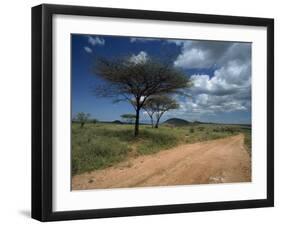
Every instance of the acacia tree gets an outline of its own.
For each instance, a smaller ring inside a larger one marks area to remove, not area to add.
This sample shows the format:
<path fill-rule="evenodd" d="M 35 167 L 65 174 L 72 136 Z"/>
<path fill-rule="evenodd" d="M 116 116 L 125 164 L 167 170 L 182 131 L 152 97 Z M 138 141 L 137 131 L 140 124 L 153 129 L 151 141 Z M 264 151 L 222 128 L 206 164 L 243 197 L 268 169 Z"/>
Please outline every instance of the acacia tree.
<path fill-rule="evenodd" d="M 170 110 L 179 108 L 179 106 L 177 102 L 173 99 L 170 97 L 166 95 L 154 95 L 147 99 L 146 104 L 145 102 L 144 108 L 147 113 L 151 119 L 152 126 L 153 128 L 153 115 L 155 115 L 156 120 L 154 128 L 158 128 L 160 120 L 164 113 Z"/>
<path fill-rule="evenodd" d="M 113 97 L 117 101 L 127 101 L 131 103 L 136 113 L 135 128 L 134 132 L 135 136 L 138 136 L 139 130 L 139 125 L 140 111 L 143 107 L 147 99 L 148 98 L 153 95 L 158 95 L 170 93 L 175 93 L 182 89 L 189 87 L 190 83 L 188 78 L 184 72 L 173 66 L 173 64 L 164 62 L 148 57 L 140 61 L 136 61 L 129 57 L 126 58 L 110 59 L 101 58 L 97 60 L 94 69 L 94 74 L 101 78 L 104 83 L 95 89 L 95 94 L 104 97 Z"/>
<path fill-rule="evenodd" d="M 132 114 L 125 114 L 121 115 L 121 116 L 126 122 L 131 124 L 135 121 L 136 117 L 136 115 Z"/>
<path fill-rule="evenodd" d="M 80 112 L 79 111 L 76 115 L 75 119 L 80 123 L 80 128 L 83 128 L 84 124 L 88 121 L 89 121 L 90 115 L 89 113 Z"/>
<path fill-rule="evenodd" d="M 149 117 L 150 117 L 151 127 L 154 128 L 154 120 L 153 115 L 154 117 L 155 110 L 152 105 L 152 98 L 148 98 L 145 103 L 143 107 L 143 108 Z"/>
<path fill-rule="evenodd" d="M 98 119 L 93 118 L 89 121 L 92 121 L 90 122 L 94 124 L 98 123 Z"/>

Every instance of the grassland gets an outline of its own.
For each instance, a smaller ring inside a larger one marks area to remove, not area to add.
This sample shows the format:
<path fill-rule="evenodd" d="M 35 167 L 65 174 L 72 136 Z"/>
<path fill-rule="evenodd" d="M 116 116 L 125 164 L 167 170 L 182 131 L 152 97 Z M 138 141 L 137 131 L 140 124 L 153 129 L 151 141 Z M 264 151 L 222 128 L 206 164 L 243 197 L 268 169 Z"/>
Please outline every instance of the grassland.
<path fill-rule="evenodd" d="M 221 138 L 233 135 L 240 133 L 244 133 L 245 137 L 245 145 L 250 154 L 251 152 L 251 128 L 246 126 L 232 125 L 204 124 L 191 124 L 187 126 L 181 126 L 161 125 L 158 129 L 152 128 L 148 125 L 141 125 L 139 137 L 135 138 L 133 134 L 133 125 L 102 123 L 87 123 L 82 129 L 78 123 L 72 123 L 72 175 L 79 174 L 89 171 L 103 168 L 114 165 L 116 163 L 121 161 L 130 156 L 135 156 L 149 154 L 173 147 L 180 144 L 188 143 L 192 143 Z"/>

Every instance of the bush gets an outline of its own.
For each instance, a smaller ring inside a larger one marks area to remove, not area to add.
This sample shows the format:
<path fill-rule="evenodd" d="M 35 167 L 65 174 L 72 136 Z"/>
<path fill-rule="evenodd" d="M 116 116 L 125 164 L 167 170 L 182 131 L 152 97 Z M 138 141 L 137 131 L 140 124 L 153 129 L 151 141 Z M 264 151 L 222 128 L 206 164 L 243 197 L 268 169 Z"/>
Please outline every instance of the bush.
<path fill-rule="evenodd" d="M 206 127 L 198 127 L 199 131 L 203 131 L 205 128 Z"/>
<path fill-rule="evenodd" d="M 220 132 L 220 129 L 219 128 L 215 128 L 214 127 L 213 132 Z"/>
<path fill-rule="evenodd" d="M 95 124 L 99 121 L 96 119 L 91 119 L 91 121 L 94 125 Z"/>
<path fill-rule="evenodd" d="M 194 128 L 192 128 L 194 127 L 190 128 L 189 132 L 192 133 L 194 133 Z"/>

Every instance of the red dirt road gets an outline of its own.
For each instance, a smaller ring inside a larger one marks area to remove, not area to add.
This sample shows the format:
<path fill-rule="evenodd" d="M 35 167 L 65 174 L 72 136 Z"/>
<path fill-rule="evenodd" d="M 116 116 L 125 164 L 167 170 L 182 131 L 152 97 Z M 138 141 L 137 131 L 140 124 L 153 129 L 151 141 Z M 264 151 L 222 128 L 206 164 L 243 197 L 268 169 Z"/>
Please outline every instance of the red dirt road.
<path fill-rule="evenodd" d="M 142 156 L 122 162 L 113 167 L 111 167 L 101 170 L 97 170 L 72 177 L 72 190 L 106 188 L 136 187 L 153 186 L 175 185 L 198 184 L 219 183 L 242 182 L 251 182 L 251 159 L 243 144 L 244 136 L 241 134 L 235 136 L 209 141 L 192 144 L 181 145 L 171 149 L 159 152 L 155 154 L 151 155 Z"/>

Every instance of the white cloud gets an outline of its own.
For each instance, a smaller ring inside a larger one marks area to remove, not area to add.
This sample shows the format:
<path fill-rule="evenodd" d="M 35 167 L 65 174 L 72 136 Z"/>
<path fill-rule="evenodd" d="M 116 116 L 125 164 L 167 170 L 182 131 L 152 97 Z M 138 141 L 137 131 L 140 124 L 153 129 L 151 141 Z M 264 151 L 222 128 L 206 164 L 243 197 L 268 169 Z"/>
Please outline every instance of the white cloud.
<path fill-rule="evenodd" d="M 206 41 L 174 40 L 170 40 L 167 42 L 174 43 L 181 47 L 181 52 L 178 56 L 174 63 L 175 66 L 189 69 L 196 68 L 206 68 L 219 67 L 223 65 L 229 61 L 233 61 L 244 62 L 250 60 L 251 56 L 251 43 L 236 43 L 232 42 L 212 41 Z"/>
<path fill-rule="evenodd" d="M 209 41 L 205 42 L 199 41 L 168 40 L 167 42 L 172 43 L 181 47 L 181 51 L 173 65 L 184 68 L 205 69 L 215 68 L 212 74 L 194 74 L 190 76 L 193 86 L 188 90 L 191 97 L 176 95 L 174 97 L 178 102 L 181 108 L 167 112 L 166 117 L 180 117 L 188 119 L 203 119 L 207 116 L 215 117 L 219 114 L 223 114 L 227 112 L 251 112 L 251 45 L 247 43 L 241 43 Z M 149 58 L 146 52 L 142 51 L 137 54 L 132 55 L 130 60 L 135 63 L 143 63 Z"/>
<path fill-rule="evenodd" d="M 170 117 L 174 117 L 195 118 L 201 118 L 208 115 L 215 115 L 219 113 L 245 111 L 249 110 L 250 105 L 249 100 L 245 101 L 239 99 L 234 96 L 229 95 L 225 96 L 217 96 L 206 94 L 200 94 L 192 98 L 188 98 L 179 101 L 180 105 L 180 109 L 173 111 L 168 112 Z"/>
<path fill-rule="evenodd" d="M 215 69 L 212 75 L 206 74 L 194 74 L 190 76 L 190 78 L 193 84 L 189 91 L 192 97 L 193 98 L 183 97 L 176 97 L 180 104 L 180 109 L 169 113 L 183 117 L 199 118 L 203 115 L 214 115 L 219 113 L 243 111 L 251 111 L 251 43 L 242 43 L 211 41 L 169 40 L 167 42 L 175 44 L 181 48 L 181 52 L 180 53 L 174 62 L 174 66 L 186 69 L 208 69 L 215 68 Z"/>
<path fill-rule="evenodd" d="M 233 83 L 229 83 L 221 77 L 226 74 L 222 74 L 218 71 L 216 72 L 214 77 L 211 78 L 207 75 L 192 75 L 191 79 L 194 85 L 190 90 L 191 98 L 185 97 L 178 98 L 180 105 L 180 110 L 177 114 L 194 115 L 212 115 L 221 112 L 250 111 L 251 105 L 251 87 L 249 83 L 246 83 L 242 85 L 238 85 Z"/>
<path fill-rule="evenodd" d="M 130 58 L 129 61 L 136 64 L 141 64 L 146 62 L 148 58 L 148 54 L 144 51 L 140 51 L 139 54 L 135 55 L 134 53 Z"/>
<path fill-rule="evenodd" d="M 88 41 L 92 46 L 99 45 L 104 45 L 105 44 L 105 40 L 102 38 L 95 36 L 97 37 L 88 36 Z"/>
<path fill-rule="evenodd" d="M 219 69 L 214 72 L 214 78 L 218 80 L 217 82 L 223 81 L 226 85 L 227 84 L 234 86 L 248 86 L 251 82 L 251 65 L 249 61 L 247 62 L 240 63 L 236 61 L 230 61 L 227 63 Z"/>
<path fill-rule="evenodd" d="M 198 68 L 208 66 L 206 67 L 210 67 L 211 65 L 209 61 L 209 54 L 205 51 L 198 49 L 193 48 L 188 51 L 184 52 L 180 55 L 179 55 L 177 59 L 174 63 L 175 66 L 184 67 L 186 67 L 192 65 L 192 67 Z"/>
<path fill-rule="evenodd" d="M 192 75 L 190 78 L 193 85 L 190 90 L 193 94 L 207 93 L 206 94 L 221 96 L 233 94 L 245 89 L 249 89 L 251 85 L 251 78 L 250 65 L 238 65 L 231 62 L 227 65 L 220 68 L 214 71 L 214 75 L 212 78 L 208 75 Z"/>
<path fill-rule="evenodd" d="M 92 49 L 90 47 L 86 46 L 84 46 L 84 50 L 88 53 L 92 53 Z"/>

